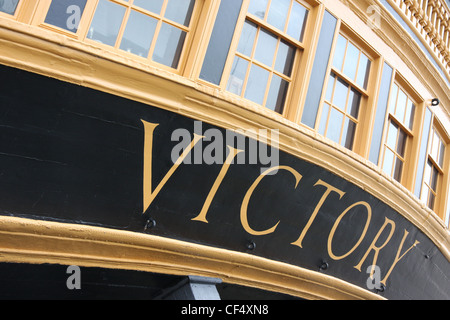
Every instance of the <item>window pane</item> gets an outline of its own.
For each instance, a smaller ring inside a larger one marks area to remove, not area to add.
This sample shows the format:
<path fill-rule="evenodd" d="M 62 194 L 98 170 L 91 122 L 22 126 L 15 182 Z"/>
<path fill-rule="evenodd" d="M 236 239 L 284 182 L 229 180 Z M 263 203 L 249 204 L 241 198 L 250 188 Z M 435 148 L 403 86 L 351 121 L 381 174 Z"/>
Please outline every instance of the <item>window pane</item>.
<path fill-rule="evenodd" d="M 428 204 L 427 204 L 429 208 L 433 210 L 434 209 L 435 199 L 435 195 L 430 191 L 429 195 Z"/>
<path fill-rule="evenodd" d="M 398 86 L 394 84 L 392 91 L 390 95 L 389 108 L 390 113 L 394 114 L 395 113 L 395 109 L 398 95 L 399 88 Z"/>
<path fill-rule="evenodd" d="M 333 63 L 333 66 L 339 70 L 342 71 L 345 53 L 346 51 L 347 41 L 343 36 L 339 35 L 335 51 Z"/>
<path fill-rule="evenodd" d="M 266 104 L 266 107 L 277 112 L 281 114 L 283 111 L 285 101 L 288 89 L 289 83 L 284 80 L 280 77 L 273 74 L 270 88 L 269 93 Z"/>
<path fill-rule="evenodd" d="M 367 56 L 363 54 L 361 54 L 358 70 L 357 83 L 357 84 L 365 89 L 367 89 L 371 63 Z"/>
<path fill-rule="evenodd" d="M 356 76 L 357 66 L 357 64 L 360 52 L 353 44 L 349 42 L 348 44 L 347 53 L 345 57 L 345 62 L 343 71 L 345 75 L 347 75 L 350 79 L 355 80 Z"/>
<path fill-rule="evenodd" d="M 195 2 L 195 0 L 169 0 L 166 10 L 165 14 L 165 18 L 183 25 L 185 26 L 189 26 Z"/>
<path fill-rule="evenodd" d="M 430 184 L 432 168 L 432 163 L 429 161 L 428 161 L 425 168 L 424 177 L 424 182 L 427 182 L 425 183 Z"/>
<path fill-rule="evenodd" d="M 432 157 L 436 162 L 438 161 L 439 147 L 439 138 L 436 132 L 436 131 L 433 130 L 432 143 L 432 145 L 431 149 L 430 154 Z"/>
<path fill-rule="evenodd" d="M 337 81 L 335 89 L 334 96 L 332 103 L 337 107 L 343 111 L 345 111 L 347 101 L 348 89 L 349 89 L 348 84 L 345 83 L 342 79 L 338 78 Z"/>
<path fill-rule="evenodd" d="M 432 165 L 431 178 L 430 185 L 431 189 L 435 192 L 437 191 L 437 182 L 439 174 L 438 170 L 433 166 Z"/>
<path fill-rule="evenodd" d="M 399 132 L 397 145 L 397 149 L 396 151 L 400 156 L 404 158 L 405 152 L 406 147 L 407 135 L 403 130 L 400 129 L 398 130 Z"/>
<path fill-rule="evenodd" d="M 431 193 L 430 190 L 427 185 L 424 184 L 422 188 L 421 195 L 420 199 L 426 203 L 427 203 L 428 206 L 429 201 L 428 201 L 430 193 Z"/>
<path fill-rule="evenodd" d="M 142 57 L 147 57 L 149 52 L 150 47 L 153 39 L 156 27 L 158 21 L 151 17 L 133 10 L 132 10 L 123 36 L 120 48 L 123 50 L 127 51 Z"/>
<path fill-rule="evenodd" d="M 408 99 L 408 101 L 406 109 L 405 120 L 404 124 L 410 129 L 412 130 L 413 126 L 414 118 L 415 107 L 412 101 Z"/>
<path fill-rule="evenodd" d="M 385 171 L 388 175 L 392 176 L 392 170 L 393 166 L 394 156 L 393 152 L 387 148 L 385 148 L 385 152 L 383 166 L 383 171 Z"/>
<path fill-rule="evenodd" d="M 134 0 L 133 4 L 149 11 L 154 13 L 159 14 L 161 13 L 162 5 L 164 0 Z"/>
<path fill-rule="evenodd" d="M 88 34 L 88 38 L 114 47 L 120 29 L 125 12 L 125 7 L 116 4 L 106 0 L 100 0 L 98 5 L 92 22 Z"/>
<path fill-rule="evenodd" d="M 0 12 L 3 12 L 12 15 L 14 15 L 18 4 L 19 0 L 3 0 L 5 1 L 0 1 Z"/>
<path fill-rule="evenodd" d="M 325 131 L 327 127 L 327 123 L 330 106 L 326 103 L 323 106 L 323 110 L 322 112 L 321 119 L 318 132 L 322 135 L 324 136 L 325 135 Z"/>
<path fill-rule="evenodd" d="M 439 158 L 438 163 L 441 168 L 442 168 L 444 163 L 445 147 L 444 143 L 441 141 L 440 140 L 440 144 L 441 148 L 440 146 Z"/>
<path fill-rule="evenodd" d="M 253 23 L 246 21 L 244 25 L 237 51 L 249 57 L 251 56 L 257 30 L 257 26 Z"/>
<path fill-rule="evenodd" d="M 203 63 L 200 75 L 200 78 L 214 84 L 219 85 L 222 78 L 224 69 L 227 59 L 233 36 L 235 32 L 236 24 L 239 15 L 243 0 L 230 0 L 226 1 L 221 1 L 218 13 L 214 23 L 214 27 Z"/>
<path fill-rule="evenodd" d="M 246 74 L 247 72 L 248 65 L 248 61 L 238 57 L 236 57 L 233 63 L 233 64 L 227 87 L 227 91 L 229 91 L 235 94 L 240 95 L 242 94 L 243 82 L 244 84 Z"/>
<path fill-rule="evenodd" d="M 397 118 L 399 120 L 403 122 L 406 108 L 407 97 L 405 93 L 401 90 L 399 90 L 399 94 L 396 108 L 395 115 Z"/>
<path fill-rule="evenodd" d="M 266 10 L 267 10 L 268 0 L 251 0 L 249 7 L 248 12 L 262 19 L 264 19 Z"/>
<path fill-rule="evenodd" d="M 186 32 L 165 23 L 163 23 L 161 29 L 159 33 L 158 38 L 152 59 L 157 62 L 176 69 L 180 58 L 186 35 Z"/>
<path fill-rule="evenodd" d="M 359 112 L 360 107 L 361 95 L 360 93 L 353 89 L 351 89 L 348 103 L 347 112 L 348 113 L 353 117 L 356 119 L 358 118 Z"/>
<path fill-rule="evenodd" d="M 276 62 L 275 65 L 275 70 L 284 74 L 287 76 L 291 76 L 291 73 L 293 65 L 295 53 L 296 49 L 283 41 L 281 41 L 279 45 Z"/>
<path fill-rule="evenodd" d="M 389 125 L 387 140 L 386 144 L 392 149 L 395 150 L 396 148 L 397 139 L 398 133 L 398 128 L 394 123 L 390 122 Z"/>
<path fill-rule="evenodd" d="M 325 97 L 327 101 L 332 102 L 333 91 L 335 82 L 336 81 L 336 77 L 334 73 L 331 73 L 329 78 L 328 81 L 328 89 L 327 87 L 326 97 Z"/>
<path fill-rule="evenodd" d="M 331 112 L 327 129 L 327 137 L 337 143 L 340 143 L 340 138 L 341 130 L 343 123 L 343 114 L 335 109 L 331 107 Z"/>
<path fill-rule="evenodd" d="M 341 144 L 345 147 L 351 150 L 353 149 L 353 146 L 356 129 L 356 123 L 352 121 L 347 117 L 346 116 L 344 127 L 342 140 Z"/>
<path fill-rule="evenodd" d="M 245 94 L 245 98 L 250 100 L 261 105 L 263 104 L 266 89 L 269 75 L 268 71 L 256 65 L 252 65 L 247 85 Z"/>
<path fill-rule="evenodd" d="M 401 178 L 403 166 L 403 162 L 398 158 L 396 158 L 395 161 L 395 165 L 393 174 L 393 178 L 399 182 L 401 182 Z"/>
<path fill-rule="evenodd" d="M 272 67 L 278 39 L 268 32 L 262 29 L 261 28 L 259 35 L 255 55 L 255 59 L 261 62 L 270 67 Z"/>
<path fill-rule="evenodd" d="M 269 16 L 268 14 L 267 22 L 282 31 L 284 31 L 291 1 L 292 0 L 278 0 L 276 1 L 272 1 L 271 4 L 269 11 Z"/>
<path fill-rule="evenodd" d="M 305 30 L 308 14 L 308 10 L 296 1 L 294 1 L 292 9 L 290 16 L 289 23 L 287 31 L 287 34 L 297 40 L 303 41 L 303 38 Z"/>
<path fill-rule="evenodd" d="M 58 27 L 75 33 L 77 32 L 80 20 L 86 4 L 86 0 L 54 0 L 51 4 L 44 23 L 47 23 Z"/>

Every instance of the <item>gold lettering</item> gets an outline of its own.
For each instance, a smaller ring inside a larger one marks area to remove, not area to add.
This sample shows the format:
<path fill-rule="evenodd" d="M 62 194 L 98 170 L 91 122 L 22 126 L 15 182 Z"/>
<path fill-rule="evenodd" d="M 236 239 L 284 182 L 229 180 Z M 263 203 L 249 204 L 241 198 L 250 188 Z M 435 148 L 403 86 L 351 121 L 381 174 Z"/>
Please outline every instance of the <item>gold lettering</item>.
<path fill-rule="evenodd" d="M 363 240 L 365 236 L 369 226 L 371 219 L 372 214 L 372 210 L 370 206 L 367 202 L 362 201 L 354 204 L 346 209 L 338 218 L 335 223 L 329 235 L 328 242 L 328 252 L 331 258 L 335 260 L 340 260 L 345 258 L 351 254 L 360 244 Z M 353 208 L 360 205 L 365 206 L 367 210 L 367 220 L 363 231 L 358 241 L 350 251 L 345 254 L 341 256 L 337 256 L 333 253 L 332 246 L 332 242 L 335 232 L 343 217 Z"/>
<path fill-rule="evenodd" d="M 317 215 L 323 204 L 331 192 L 335 192 L 339 194 L 340 196 L 340 200 L 345 194 L 346 193 L 342 191 L 321 180 L 320 180 L 313 186 L 322 185 L 320 186 L 325 186 L 327 189 L 325 193 L 324 193 L 319 202 L 315 208 L 308 222 L 297 241 L 296 241 L 290 244 L 295 245 L 296 245 L 303 249 L 302 242 L 308 231 L 315 219 Z"/>
<path fill-rule="evenodd" d="M 190 144 L 185 150 L 158 185 L 154 191 L 152 188 L 152 166 L 153 144 L 153 139 L 154 131 L 159 124 L 150 123 L 143 120 L 141 120 L 144 125 L 145 136 L 144 141 L 144 157 L 143 180 L 143 214 L 147 210 L 153 201 L 167 182 L 194 147 L 203 137 L 194 133 L 194 138 Z"/>
<path fill-rule="evenodd" d="M 296 180 L 295 189 L 298 185 L 301 179 L 302 179 L 302 175 L 292 168 L 287 166 L 277 166 L 267 170 L 260 175 L 255 181 L 249 189 L 246 194 L 243 201 L 241 208 L 241 212 L 240 216 L 242 225 L 243 227 L 249 234 L 257 236 L 266 235 L 274 232 L 279 225 L 280 221 L 273 227 L 267 230 L 263 231 L 256 231 L 252 229 L 249 225 L 248 220 L 248 205 L 251 197 L 254 191 L 264 177 L 271 173 L 271 172 L 281 170 L 285 170 L 289 172 L 294 176 Z"/>
<path fill-rule="evenodd" d="M 395 230 L 395 225 L 394 221 L 390 220 L 387 218 L 385 218 L 385 222 L 375 237 L 372 243 L 369 247 L 367 251 L 357 266 L 353 266 L 355 268 L 361 272 L 361 268 L 363 263 L 367 258 L 369 254 L 373 249 L 374 252 L 374 257 L 372 265 L 372 269 L 370 275 L 372 277 L 375 268 L 379 253 L 379 251 L 385 247 L 392 237 Z M 378 247 L 377 248 L 376 243 L 388 225 L 392 226 L 391 227 L 390 234 L 382 245 Z"/>
<path fill-rule="evenodd" d="M 392 272 L 394 268 L 401 259 L 403 259 L 406 254 L 412 249 L 417 246 L 420 242 L 416 240 L 414 244 L 400 256 L 401 248 L 402 250 L 405 241 L 409 233 L 406 229 L 402 240 L 396 255 L 394 262 L 391 267 L 387 273 L 385 277 L 381 282 L 382 284 L 386 285 L 387 280 Z"/>
<path fill-rule="evenodd" d="M 206 199 L 202 209 L 199 215 L 191 220 L 198 221 L 208 223 L 206 216 L 212 201 L 230 166 L 235 156 L 244 151 L 242 150 L 235 149 L 229 146 L 227 146 L 230 152 L 225 162 L 208 195 Z"/>

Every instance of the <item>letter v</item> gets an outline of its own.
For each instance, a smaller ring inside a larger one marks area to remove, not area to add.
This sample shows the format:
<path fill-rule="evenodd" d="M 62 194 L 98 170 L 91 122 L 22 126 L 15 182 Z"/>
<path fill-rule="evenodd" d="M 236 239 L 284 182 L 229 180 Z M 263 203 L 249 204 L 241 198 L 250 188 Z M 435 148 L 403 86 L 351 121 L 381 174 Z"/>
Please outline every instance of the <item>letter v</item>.
<path fill-rule="evenodd" d="M 154 131 L 159 124 L 150 123 L 143 120 L 141 120 L 144 125 L 145 136 L 144 141 L 144 157 L 143 180 L 143 213 L 145 213 L 160 191 L 177 169 L 194 147 L 204 137 L 196 134 L 194 134 L 194 138 L 189 145 L 183 152 L 155 189 L 154 191 L 152 188 L 152 169 L 153 147 L 153 141 Z"/>

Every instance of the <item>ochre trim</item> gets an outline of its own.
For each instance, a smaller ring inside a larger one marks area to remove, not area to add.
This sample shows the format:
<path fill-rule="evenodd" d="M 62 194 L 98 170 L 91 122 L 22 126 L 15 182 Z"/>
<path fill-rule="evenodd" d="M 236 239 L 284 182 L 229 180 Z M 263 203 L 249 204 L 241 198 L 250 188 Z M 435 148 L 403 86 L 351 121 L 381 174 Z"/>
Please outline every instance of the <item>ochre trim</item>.
<path fill-rule="evenodd" d="M 382 172 L 379 168 L 366 159 L 329 141 L 310 129 L 294 123 L 271 111 L 240 99 L 234 95 L 180 76 L 122 56 L 115 52 L 110 51 L 32 26 L 17 23 L 13 21 L 0 19 L 0 63 L 116 95 L 174 112 L 227 129 L 247 129 L 274 128 L 279 129 L 279 149 L 292 155 L 320 166 L 362 188 L 397 211 L 416 226 L 433 241 L 450 262 L 450 232 L 444 225 L 443 221 L 423 204 L 407 189 Z"/>
<path fill-rule="evenodd" d="M 0 262 L 12 262 L 16 263 L 77 265 L 81 267 L 96 267 L 131 270 L 178 275 L 195 275 L 219 278 L 228 283 L 254 287 L 308 299 L 358 300 L 378 300 L 382 297 L 336 278 L 287 264 L 241 253 L 154 236 L 89 226 L 67 224 L 10 217 L 0 217 Z"/>

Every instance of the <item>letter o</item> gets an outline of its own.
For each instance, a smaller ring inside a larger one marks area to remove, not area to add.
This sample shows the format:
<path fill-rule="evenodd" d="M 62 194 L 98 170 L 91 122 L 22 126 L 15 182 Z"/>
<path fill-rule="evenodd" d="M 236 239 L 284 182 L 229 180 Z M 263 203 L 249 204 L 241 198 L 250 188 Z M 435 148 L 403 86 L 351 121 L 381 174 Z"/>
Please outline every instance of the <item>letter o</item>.
<path fill-rule="evenodd" d="M 369 226 L 371 219 L 372 214 L 372 210 L 370 206 L 367 202 L 362 201 L 354 204 L 347 208 L 337 219 L 329 235 L 328 240 L 328 253 L 331 258 L 335 260 L 341 260 L 345 258 L 355 251 L 361 243 L 364 238 Z M 343 218 L 350 210 L 359 205 L 365 206 L 367 209 L 367 220 L 363 231 L 358 241 L 352 249 L 345 254 L 341 256 L 337 256 L 333 253 L 332 248 L 332 241 L 335 233 L 340 223 Z"/>

